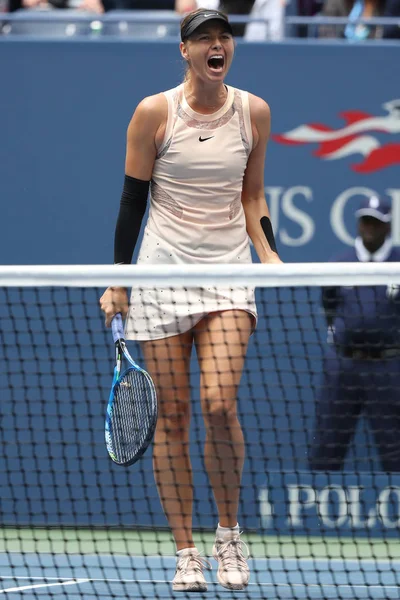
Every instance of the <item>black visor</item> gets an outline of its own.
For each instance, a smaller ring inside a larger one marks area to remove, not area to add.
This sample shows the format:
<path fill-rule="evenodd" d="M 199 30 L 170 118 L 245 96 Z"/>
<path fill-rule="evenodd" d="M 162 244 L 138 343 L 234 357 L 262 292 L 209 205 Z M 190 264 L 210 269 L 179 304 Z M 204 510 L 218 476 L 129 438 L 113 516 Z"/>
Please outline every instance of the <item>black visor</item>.
<path fill-rule="evenodd" d="M 185 25 L 181 32 L 181 40 L 184 41 L 190 37 L 195 31 L 199 27 L 204 23 L 208 21 L 215 20 L 221 21 L 225 25 L 226 29 L 229 33 L 233 34 L 232 28 L 226 16 L 219 12 L 204 9 L 204 12 L 194 14 L 188 21 Z"/>

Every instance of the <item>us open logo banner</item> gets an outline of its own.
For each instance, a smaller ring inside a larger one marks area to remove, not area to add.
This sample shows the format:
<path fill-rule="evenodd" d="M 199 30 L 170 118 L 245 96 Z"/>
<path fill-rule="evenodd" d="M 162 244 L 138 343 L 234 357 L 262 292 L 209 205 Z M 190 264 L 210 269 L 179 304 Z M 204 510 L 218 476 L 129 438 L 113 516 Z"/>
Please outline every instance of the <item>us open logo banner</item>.
<path fill-rule="evenodd" d="M 373 197 L 386 197 L 392 205 L 391 235 L 394 246 L 400 246 L 400 98 L 384 96 L 377 101 L 364 101 L 353 94 L 346 97 L 328 97 L 323 104 L 310 97 L 306 100 L 299 101 L 296 112 L 288 112 L 276 105 L 273 115 L 273 131 L 267 154 L 265 173 L 265 195 L 268 204 L 280 254 L 285 262 L 327 261 L 352 246 L 357 235 L 357 221 L 355 213 L 362 200 Z"/>
<path fill-rule="evenodd" d="M 292 145 L 317 144 L 312 153 L 315 157 L 326 160 L 338 160 L 345 157 L 355 155 L 361 155 L 362 159 L 360 162 L 355 162 L 349 166 L 354 172 L 366 174 L 381 170 L 400 163 L 400 142 L 393 142 L 390 137 L 400 133 L 400 99 L 385 102 L 382 106 L 384 115 L 373 115 L 360 110 L 350 110 L 339 113 L 339 117 L 345 121 L 344 126 L 336 129 L 324 123 L 316 123 L 302 124 L 289 131 L 271 136 L 274 141 L 281 144 Z M 380 141 L 377 134 L 385 134 Z"/>

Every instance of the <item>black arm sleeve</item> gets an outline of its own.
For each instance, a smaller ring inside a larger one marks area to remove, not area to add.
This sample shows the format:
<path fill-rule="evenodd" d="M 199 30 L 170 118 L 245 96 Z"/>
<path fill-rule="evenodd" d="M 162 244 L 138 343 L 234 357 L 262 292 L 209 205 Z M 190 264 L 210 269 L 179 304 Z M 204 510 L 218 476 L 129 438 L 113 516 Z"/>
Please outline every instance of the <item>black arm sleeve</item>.
<path fill-rule="evenodd" d="M 120 208 L 115 230 L 114 247 L 114 264 L 129 264 L 131 263 L 134 250 L 140 231 L 142 221 L 145 213 L 150 182 L 141 180 L 125 175 L 123 191 L 121 197 Z"/>

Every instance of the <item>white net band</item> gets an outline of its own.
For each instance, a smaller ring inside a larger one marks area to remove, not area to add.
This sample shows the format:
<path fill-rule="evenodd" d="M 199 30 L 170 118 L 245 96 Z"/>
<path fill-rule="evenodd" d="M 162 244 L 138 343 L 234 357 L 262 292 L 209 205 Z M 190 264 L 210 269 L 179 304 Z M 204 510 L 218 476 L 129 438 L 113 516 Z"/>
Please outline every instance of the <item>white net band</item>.
<path fill-rule="evenodd" d="M 240 285 L 263 287 L 346 285 L 377 285 L 400 284 L 400 263 L 394 262 L 370 263 L 295 263 L 275 265 L 261 264 L 234 265 L 228 264 L 174 265 L 32 265 L 0 266 L 0 286 L 69 286 L 73 287 L 114 286 L 198 286 L 209 285 L 213 286 Z"/>

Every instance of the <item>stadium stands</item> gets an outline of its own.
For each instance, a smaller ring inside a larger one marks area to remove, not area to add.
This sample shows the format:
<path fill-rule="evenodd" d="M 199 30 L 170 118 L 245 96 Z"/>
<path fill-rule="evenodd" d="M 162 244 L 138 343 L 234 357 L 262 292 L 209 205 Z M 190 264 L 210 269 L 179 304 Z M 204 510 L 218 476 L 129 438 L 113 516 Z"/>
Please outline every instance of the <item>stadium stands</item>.
<path fill-rule="evenodd" d="M 11 13 L 0 13 L 0 35 L 6 36 L 23 35 L 32 35 L 38 37 L 74 38 L 78 36 L 115 36 L 123 38 L 152 39 L 178 39 L 180 16 L 171 10 L 150 10 L 110 11 L 102 15 L 96 15 L 73 9 L 65 10 L 21 10 Z M 285 38 L 297 37 L 297 27 L 302 26 L 306 28 L 309 37 L 317 37 L 318 25 L 342 25 L 348 22 L 347 18 L 315 16 L 302 17 L 295 15 L 291 9 L 285 18 Z M 370 25 L 396 25 L 400 27 L 400 18 L 375 18 L 367 20 Z M 232 22 L 249 22 L 255 21 L 243 15 L 239 16 L 230 16 Z M 362 18 L 356 22 L 366 22 Z"/>

